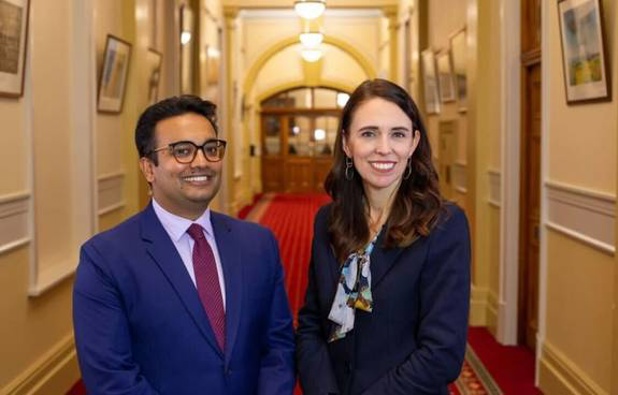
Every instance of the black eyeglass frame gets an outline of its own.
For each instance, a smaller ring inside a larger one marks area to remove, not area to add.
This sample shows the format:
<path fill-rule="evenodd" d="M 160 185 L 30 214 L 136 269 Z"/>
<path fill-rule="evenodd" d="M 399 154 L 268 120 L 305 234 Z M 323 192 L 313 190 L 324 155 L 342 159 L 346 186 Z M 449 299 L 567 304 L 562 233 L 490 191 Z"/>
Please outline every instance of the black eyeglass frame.
<path fill-rule="evenodd" d="M 226 149 L 227 141 L 222 139 L 209 139 L 201 145 L 197 145 L 191 141 L 185 141 L 185 140 L 172 143 L 165 146 L 153 149 L 150 153 L 151 154 L 167 149 L 177 162 L 183 164 L 188 164 L 194 161 L 199 150 L 201 149 L 204 156 L 208 162 L 218 162 L 224 159 Z M 175 153 L 175 148 L 181 144 L 189 144 L 195 148 L 190 160 L 179 159 Z M 213 160 L 206 151 L 207 146 L 209 148 L 214 145 L 218 150 L 222 148 L 222 153 Z"/>

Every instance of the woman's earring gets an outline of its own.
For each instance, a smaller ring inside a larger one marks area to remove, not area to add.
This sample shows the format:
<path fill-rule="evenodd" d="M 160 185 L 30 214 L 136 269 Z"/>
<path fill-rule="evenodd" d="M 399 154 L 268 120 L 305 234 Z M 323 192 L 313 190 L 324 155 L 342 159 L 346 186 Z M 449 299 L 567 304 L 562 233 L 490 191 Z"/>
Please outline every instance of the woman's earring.
<path fill-rule="evenodd" d="M 405 180 L 409 179 L 412 173 L 411 157 L 409 157 L 407 163 L 406 169 L 404 172 L 403 179 Z"/>
<path fill-rule="evenodd" d="M 345 172 L 345 179 L 349 181 L 353 179 L 354 175 L 353 162 L 351 158 L 346 156 L 345 159 L 345 167 L 346 165 Z"/>

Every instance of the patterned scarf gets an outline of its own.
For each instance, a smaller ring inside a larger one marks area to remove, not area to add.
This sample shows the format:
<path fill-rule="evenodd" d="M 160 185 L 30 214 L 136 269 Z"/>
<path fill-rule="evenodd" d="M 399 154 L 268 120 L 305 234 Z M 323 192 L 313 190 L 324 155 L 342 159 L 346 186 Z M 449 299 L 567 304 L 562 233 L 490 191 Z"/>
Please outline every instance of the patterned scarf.
<path fill-rule="evenodd" d="M 370 256 L 380 232 L 378 232 L 371 242 L 362 250 L 350 254 L 344 263 L 341 270 L 336 293 L 328 318 L 337 324 L 328 341 L 329 342 L 344 338 L 348 332 L 354 328 L 355 309 L 359 309 L 367 312 L 371 312 L 373 308 L 373 302 L 371 288 Z"/>

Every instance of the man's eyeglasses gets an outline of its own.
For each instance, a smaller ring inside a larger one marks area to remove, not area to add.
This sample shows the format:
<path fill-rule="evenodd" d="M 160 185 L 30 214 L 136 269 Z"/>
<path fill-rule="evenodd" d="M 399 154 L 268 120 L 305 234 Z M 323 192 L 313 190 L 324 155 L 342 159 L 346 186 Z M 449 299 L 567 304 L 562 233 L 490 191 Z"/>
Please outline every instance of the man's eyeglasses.
<path fill-rule="evenodd" d="M 191 163 L 196 157 L 198 150 L 202 150 L 207 161 L 212 162 L 217 162 L 222 160 L 225 154 L 227 141 L 219 139 L 210 139 L 200 146 L 190 141 L 181 141 L 170 144 L 166 146 L 157 148 L 151 151 L 153 153 L 163 150 L 169 150 L 170 154 L 175 158 L 178 163 L 185 164 Z"/>

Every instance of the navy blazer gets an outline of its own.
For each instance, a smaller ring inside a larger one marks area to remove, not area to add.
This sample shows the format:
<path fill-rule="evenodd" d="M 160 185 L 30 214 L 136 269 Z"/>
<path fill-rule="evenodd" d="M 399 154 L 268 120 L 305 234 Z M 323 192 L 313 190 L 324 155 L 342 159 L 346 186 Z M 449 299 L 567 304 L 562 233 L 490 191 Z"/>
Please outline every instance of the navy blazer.
<path fill-rule="evenodd" d="M 212 212 L 211 218 L 225 279 L 226 299 L 226 345 L 224 354 L 219 348 L 195 287 L 174 245 L 150 205 L 145 210 L 113 229 L 97 235 L 83 245 L 74 287 L 73 312 L 76 347 L 82 375 L 89 394 L 160 394 L 187 395 L 206 394 L 229 395 L 291 395 L 294 387 L 294 339 L 291 315 L 284 287 L 282 270 L 277 243 L 271 232 L 264 227 Z"/>
<path fill-rule="evenodd" d="M 326 395 L 330 393 L 350 395 L 397 395 L 448 394 L 448 383 L 455 380 L 459 375 L 465 351 L 469 308 L 470 282 L 470 240 L 467 220 L 462 210 L 450 203 L 430 234 L 417 240 L 410 247 L 386 249 L 382 247 L 383 235 L 379 236 L 371 257 L 372 291 L 374 306 L 372 313 L 356 310 L 355 327 L 345 338 L 330 343 L 326 342 L 335 325 L 328 317 L 340 272 L 340 265 L 333 253 L 327 231 L 329 206 L 322 207 L 315 217 L 314 236 L 305 304 L 299 314 L 299 325 L 297 333 L 297 362 L 304 395 Z"/>

